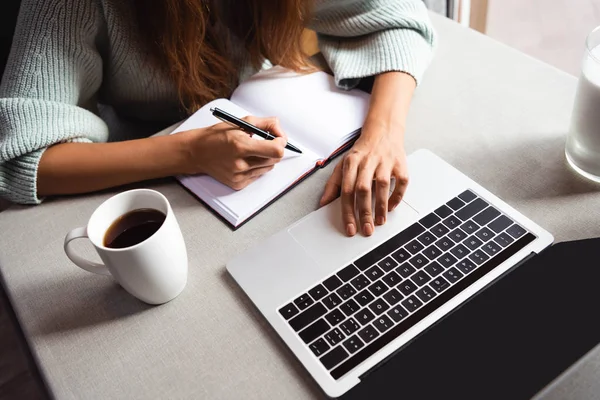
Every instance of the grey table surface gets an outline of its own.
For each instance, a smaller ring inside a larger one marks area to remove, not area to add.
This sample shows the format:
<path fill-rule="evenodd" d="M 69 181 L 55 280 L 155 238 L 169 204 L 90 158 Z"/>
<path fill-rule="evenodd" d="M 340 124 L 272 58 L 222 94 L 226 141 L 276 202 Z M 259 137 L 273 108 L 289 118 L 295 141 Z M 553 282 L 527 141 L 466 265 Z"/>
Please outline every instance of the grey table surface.
<path fill-rule="evenodd" d="M 29 345 L 51 393 L 58 399 L 121 398 L 299 399 L 321 397 L 318 387 L 268 326 L 227 273 L 224 266 L 231 257 L 317 208 L 323 186 L 332 170 L 333 164 L 309 178 L 237 231 L 231 230 L 171 179 L 144 185 L 163 192 L 171 203 L 182 228 L 189 254 L 189 279 L 186 289 L 175 301 L 152 308 L 130 297 L 111 278 L 91 275 L 72 265 L 61 249 L 65 234 L 72 228 L 85 225 L 94 208 L 118 190 L 83 196 L 56 198 L 34 207 L 14 206 L 0 214 L 0 274 Z M 558 241 L 600 236 L 599 187 L 576 176 L 564 162 L 564 144 L 577 83 L 575 78 L 446 19 L 432 14 L 441 41 L 435 58 L 413 101 L 408 122 L 406 144 L 408 152 L 421 148 L 429 148 L 553 233 Z M 600 394 L 600 349 L 595 350 L 546 388 L 539 398 L 591 398 Z M 79 251 L 93 257 L 91 245 L 79 240 Z"/>

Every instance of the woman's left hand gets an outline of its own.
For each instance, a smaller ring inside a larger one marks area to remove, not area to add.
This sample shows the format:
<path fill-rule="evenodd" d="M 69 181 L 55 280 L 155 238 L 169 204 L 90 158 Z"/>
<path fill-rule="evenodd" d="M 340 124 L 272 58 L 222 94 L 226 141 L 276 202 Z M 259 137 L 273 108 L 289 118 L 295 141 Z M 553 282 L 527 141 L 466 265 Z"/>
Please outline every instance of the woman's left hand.
<path fill-rule="evenodd" d="M 363 235 L 370 236 L 374 231 L 375 225 L 383 225 L 387 218 L 387 212 L 391 211 L 400 203 L 408 184 L 408 172 L 406 162 L 406 156 L 403 143 L 404 128 L 399 126 L 392 127 L 375 121 L 366 121 L 361 136 L 335 168 L 333 173 L 327 183 L 320 202 L 322 206 L 328 204 L 341 194 L 342 216 L 347 235 L 352 237 L 358 232 L 357 225 L 358 219 Z M 395 182 L 393 193 L 389 194 L 392 177 Z M 372 208 L 372 190 L 375 186 L 375 204 Z M 376 214 L 373 218 L 373 207 Z"/>

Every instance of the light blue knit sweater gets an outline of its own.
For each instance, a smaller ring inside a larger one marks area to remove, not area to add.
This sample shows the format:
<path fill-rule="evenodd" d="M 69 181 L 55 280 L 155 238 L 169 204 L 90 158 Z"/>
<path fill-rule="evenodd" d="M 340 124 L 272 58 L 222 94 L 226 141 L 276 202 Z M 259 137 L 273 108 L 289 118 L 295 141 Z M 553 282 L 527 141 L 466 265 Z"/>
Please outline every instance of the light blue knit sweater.
<path fill-rule="evenodd" d="M 37 166 L 44 150 L 50 145 L 62 142 L 100 142 L 124 140 L 148 136 L 180 119 L 178 99 L 173 83 L 144 62 L 130 0 L 23 0 L 10 56 L 0 87 L 0 196 L 18 203 L 36 204 L 41 202 L 36 193 Z M 361 78 L 392 70 L 408 72 L 419 82 L 430 61 L 436 38 L 422 0 L 318 0 L 314 19 L 309 27 L 318 33 L 320 49 L 335 75 L 336 84 L 344 88 L 351 88 L 358 84 Z M 256 71 L 246 68 L 241 79 Z"/>

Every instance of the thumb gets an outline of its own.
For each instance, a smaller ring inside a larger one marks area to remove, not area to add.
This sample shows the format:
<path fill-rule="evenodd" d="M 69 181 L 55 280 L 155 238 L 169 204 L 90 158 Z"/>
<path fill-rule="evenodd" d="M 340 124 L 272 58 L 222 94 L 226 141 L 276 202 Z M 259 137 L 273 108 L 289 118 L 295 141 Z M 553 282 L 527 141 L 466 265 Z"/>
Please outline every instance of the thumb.
<path fill-rule="evenodd" d="M 264 118 L 252 116 L 248 116 L 244 118 L 245 121 L 254 125 L 257 127 L 270 133 L 274 136 L 283 138 L 287 143 L 287 136 L 281 127 L 278 117 L 270 117 Z"/>

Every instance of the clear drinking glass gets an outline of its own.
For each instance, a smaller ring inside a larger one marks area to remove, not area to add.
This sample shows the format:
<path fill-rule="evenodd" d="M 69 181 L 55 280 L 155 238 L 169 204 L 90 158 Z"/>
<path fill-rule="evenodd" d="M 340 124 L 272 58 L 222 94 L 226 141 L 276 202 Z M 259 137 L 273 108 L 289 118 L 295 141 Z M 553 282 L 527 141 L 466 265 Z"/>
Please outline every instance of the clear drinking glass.
<path fill-rule="evenodd" d="M 567 138 L 565 151 L 568 162 L 579 174 L 600 183 L 600 27 L 596 27 L 587 37 L 584 56 L 573 109 L 570 128 Z"/>

